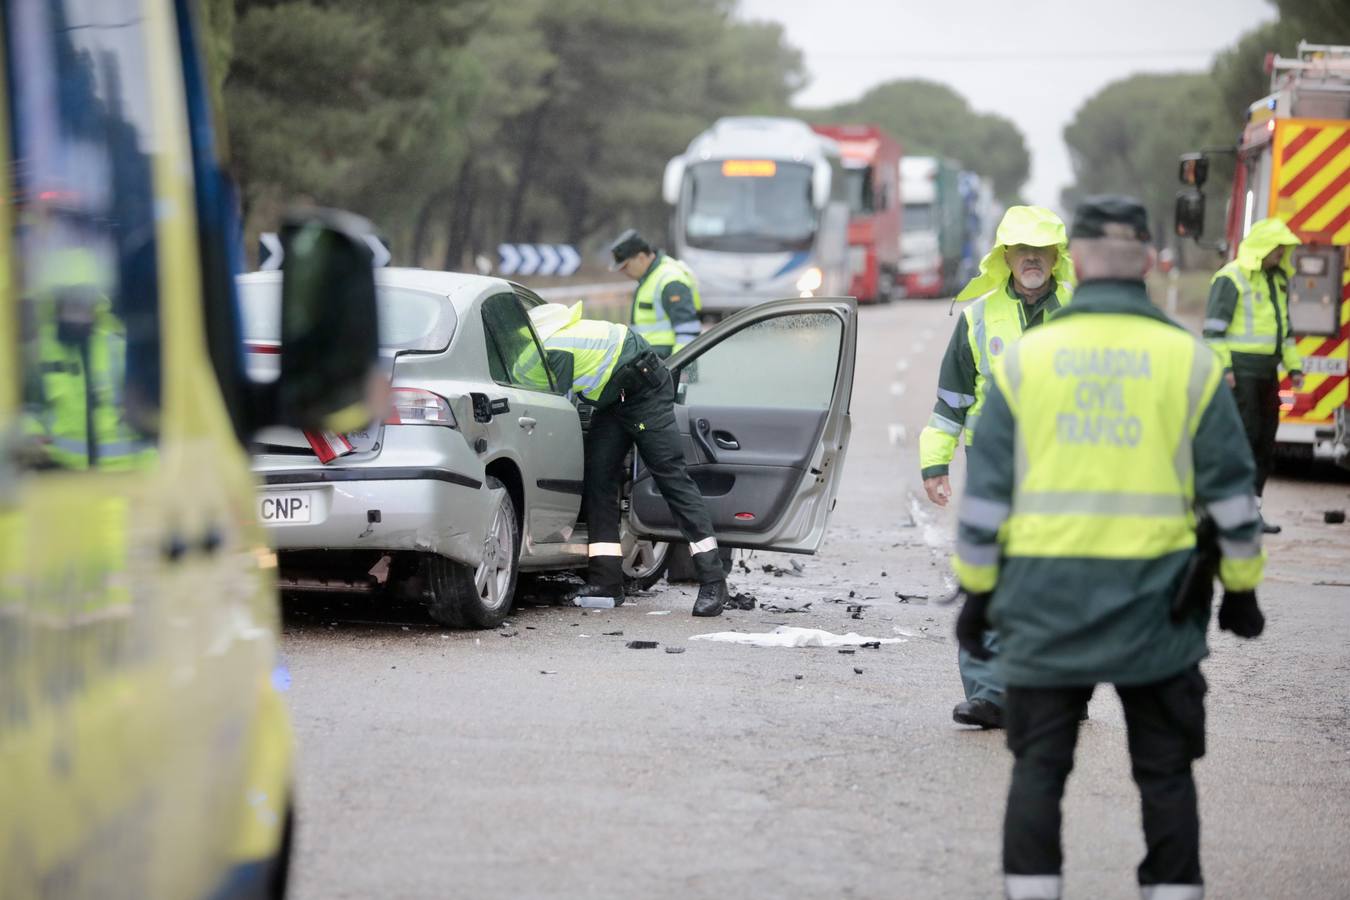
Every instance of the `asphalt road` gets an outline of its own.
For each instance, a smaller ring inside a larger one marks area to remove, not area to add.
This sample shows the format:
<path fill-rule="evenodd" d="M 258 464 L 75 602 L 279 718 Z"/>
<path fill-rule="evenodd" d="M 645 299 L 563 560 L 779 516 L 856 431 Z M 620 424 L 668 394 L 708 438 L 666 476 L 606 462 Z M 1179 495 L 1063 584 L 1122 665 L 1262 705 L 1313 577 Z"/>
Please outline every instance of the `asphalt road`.
<path fill-rule="evenodd" d="M 953 324 L 946 303 L 911 302 L 864 309 L 846 476 L 826 546 L 818 557 L 752 556 L 739 565 L 732 587 L 789 612 L 729 612 L 715 621 L 691 619 L 692 589 L 665 585 L 614 612 L 547 606 L 521 608 L 502 632 L 452 632 L 436 628 L 414 610 L 315 600 L 288 602 L 285 652 L 294 679 L 290 697 L 300 744 L 300 829 L 293 895 L 302 898 L 967 898 L 1000 896 L 1000 829 L 1010 762 L 1001 734 L 962 729 L 949 716 L 961 694 L 951 633 L 955 610 L 941 605 L 953 517 L 922 499 L 915 444 L 933 397 L 937 364 Z M 1323 525 L 1320 511 L 1350 507 L 1350 484 L 1323 472 L 1315 478 L 1279 479 L 1268 488 L 1267 511 L 1286 531 L 1269 541 L 1270 579 L 1261 596 L 1269 626 L 1259 642 L 1211 635 L 1208 756 L 1198 764 L 1208 896 L 1220 898 L 1350 898 L 1350 525 Z M 1119 705 L 1108 687 L 1094 697 L 1067 792 L 1064 830 L 1068 897 L 1137 897 L 1134 872 L 1143 848 Z M 907 640 L 875 649 L 768 649 L 689 641 L 692 635 L 720 630 L 768 631 L 781 623 Z M 630 640 L 659 641 L 657 649 L 627 649 Z"/>

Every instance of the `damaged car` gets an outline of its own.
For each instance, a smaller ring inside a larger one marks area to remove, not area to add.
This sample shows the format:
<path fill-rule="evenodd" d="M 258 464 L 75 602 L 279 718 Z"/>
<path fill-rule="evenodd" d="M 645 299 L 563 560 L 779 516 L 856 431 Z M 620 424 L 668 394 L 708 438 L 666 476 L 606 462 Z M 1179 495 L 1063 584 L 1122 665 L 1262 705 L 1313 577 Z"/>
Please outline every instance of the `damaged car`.
<path fill-rule="evenodd" d="M 482 628 L 498 625 L 512 609 L 520 573 L 585 570 L 588 540 L 582 507 L 584 416 L 558 385 L 529 384 L 516 376 L 544 354 L 527 312 L 543 300 L 528 288 L 493 277 L 415 269 L 377 268 L 380 358 L 388 411 L 382 420 L 343 435 L 276 428 L 261 431 L 251 452 L 260 487 L 256 512 L 275 540 L 283 588 L 292 592 L 387 591 L 414 597 L 442 624 Z M 846 299 L 792 300 L 761 304 L 715 326 L 666 362 L 675 375 L 677 412 L 692 476 L 707 500 L 722 546 L 811 553 L 820 545 L 834 501 L 847 442 L 856 337 L 856 302 Z M 625 500 L 625 571 L 636 590 L 660 580 L 679 529 L 649 475 L 637 464 Z M 280 272 L 261 272 L 238 276 L 249 364 L 254 377 L 266 380 L 279 374 Z"/>

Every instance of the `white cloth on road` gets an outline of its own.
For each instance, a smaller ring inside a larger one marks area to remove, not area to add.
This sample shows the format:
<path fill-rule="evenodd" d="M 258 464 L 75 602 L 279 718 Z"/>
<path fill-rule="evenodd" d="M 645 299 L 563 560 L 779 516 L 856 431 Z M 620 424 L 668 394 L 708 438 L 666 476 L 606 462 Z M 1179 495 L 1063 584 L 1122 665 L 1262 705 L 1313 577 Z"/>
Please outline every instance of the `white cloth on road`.
<path fill-rule="evenodd" d="M 869 643 L 896 644 L 906 642 L 904 638 L 882 638 L 862 636 L 855 633 L 840 635 L 823 630 L 790 626 L 779 626 L 771 632 L 759 633 L 733 632 L 722 632 L 694 635 L 688 639 L 767 647 L 827 647 L 858 646 Z"/>

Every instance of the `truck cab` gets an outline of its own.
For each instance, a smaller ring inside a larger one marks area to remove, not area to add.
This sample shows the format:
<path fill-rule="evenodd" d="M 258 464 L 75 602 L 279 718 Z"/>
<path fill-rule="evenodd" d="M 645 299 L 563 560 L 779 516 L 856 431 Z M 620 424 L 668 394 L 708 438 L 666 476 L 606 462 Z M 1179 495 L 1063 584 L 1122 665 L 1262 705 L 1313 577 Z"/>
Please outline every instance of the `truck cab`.
<path fill-rule="evenodd" d="M 279 897 L 284 893 L 293 814 L 292 738 L 283 696 L 288 677 L 280 656 L 274 555 L 254 514 L 254 486 L 243 441 L 267 421 L 315 421 L 351 409 L 376 348 L 363 342 L 335 349 L 342 362 L 328 369 L 306 357 L 303 326 L 297 324 L 283 349 L 283 375 L 274 386 L 253 385 L 244 375 L 232 279 L 238 227 L 228 186 L 217 164 L 203 71 L 188 0 L 3 0 L 0 11 L 0 338 L 0 811 L 0 892 L 7 898 Z M 312 221 L 290 271 L 306 276 L 287 300 L 297 323 L 323 312 L 364 328 L 373 320 L 373 288 L 363 297 L 359 247 L 346 235 Z M 352 280 L 347 297 L 319 296 L 303 284 L 329 289 L 338 273 Z"/>
<path fill-rule="evenodd" d="M 876 125 L 812 125 L 814 131 L 837 142 L 841 153 L 849 214 L 848 237 L 849 293 L 863 303 L 887 302 L 898 294 L 902 201 L 900 186 L 901 144 Z"/>

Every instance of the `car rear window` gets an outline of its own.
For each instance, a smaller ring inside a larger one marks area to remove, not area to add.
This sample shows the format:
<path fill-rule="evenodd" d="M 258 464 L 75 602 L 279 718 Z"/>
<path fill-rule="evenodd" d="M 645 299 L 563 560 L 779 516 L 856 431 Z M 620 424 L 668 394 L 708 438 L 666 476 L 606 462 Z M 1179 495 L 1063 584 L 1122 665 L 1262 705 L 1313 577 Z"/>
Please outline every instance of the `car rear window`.
<path fill-rule="evenodd" d="M 382 285 L 377 287 L 377 301 L 381 347 L 387 350 L 438 351 L 445 349 L 454 333 L 457 321 L 453 307 L 446 297 L 412 289 Z M 239 286 L 245 341 L 249 343 L 270 343 L 280 341 L 280 280 L 265 282 L 242 282 Z"/>

